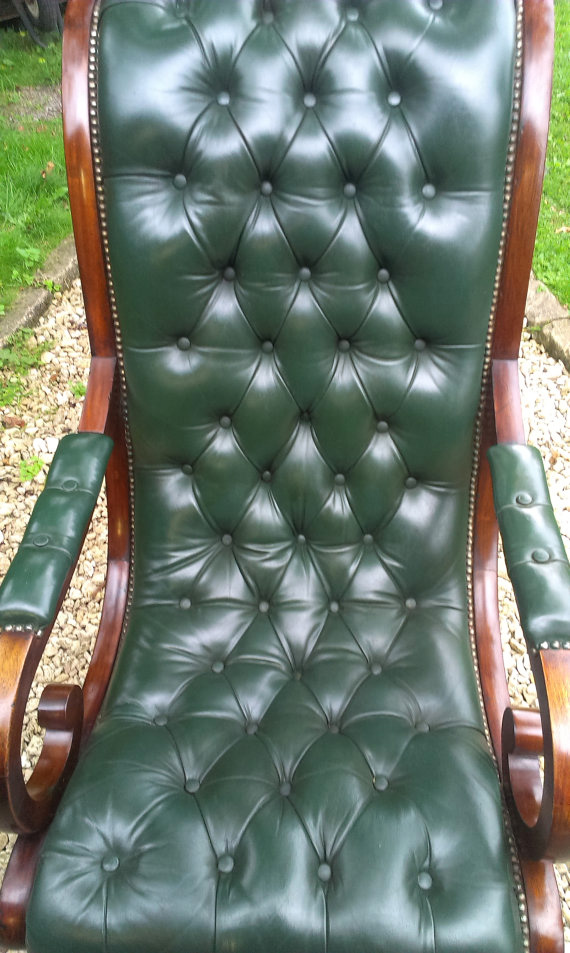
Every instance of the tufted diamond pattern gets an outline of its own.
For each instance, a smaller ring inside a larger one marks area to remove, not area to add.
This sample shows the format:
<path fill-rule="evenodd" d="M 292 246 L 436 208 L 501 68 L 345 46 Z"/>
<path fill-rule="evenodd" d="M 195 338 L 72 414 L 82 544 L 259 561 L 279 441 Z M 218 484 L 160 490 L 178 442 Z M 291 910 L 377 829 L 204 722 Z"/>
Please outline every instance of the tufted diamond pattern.
<path fill-rule="evenodd" d="M 48 836 L 30 909 L 28 938 L 31 951 L 210 953 L 418 951 L 511 953 L 523 949 L 496 775 L 482 729 L 467 628 L 465 563 L 472 442 L 501 227 L 505 160 L 510 123 L 514 19 L 511 0 L 271 0 L 104 0 L 100 25 L 99 114 L 111 261 L 123 341 L 135 474 L 135 585 L 130 624 L 102 718 Z"/>

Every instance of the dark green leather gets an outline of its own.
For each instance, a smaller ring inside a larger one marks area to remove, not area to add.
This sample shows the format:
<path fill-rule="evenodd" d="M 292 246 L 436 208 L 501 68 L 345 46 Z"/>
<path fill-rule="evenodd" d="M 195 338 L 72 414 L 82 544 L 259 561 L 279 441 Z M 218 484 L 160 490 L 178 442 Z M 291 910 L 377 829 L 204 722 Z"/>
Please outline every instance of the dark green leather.
<path fill-rule="evenodd" d="M 50 466 L 45 485 L 35 505 L 21 544 L 0 588 L 0 626 L 41 629 L 53 623 L 57 606 L 67 574 L 77 559 L 84 536 L 96 502 L 112 447 L 112 439 L 102 434 L 84 432 L 65 436 L 60 442 Z"/>
<path fill-rule="evenodd" d="M 130 621 L 104 711 L 47 837 L 27 918 L 31 953 L 373 953 L 521 953 L 523 942 L 495 767 L 483 731 L 469 639 L 466 600 L 466 545 L 473 434 L 501 231 L 506 156 L 510 125 L 515 23 L 512 0 L 371 0 L 349 4 L 332 0 L 107 0 L 102 7 L 98 68 L 100 133 L 112 272 L 123 338 L 135 481 L 135 580 Z"/>
<path fill-rule="evenodd" d="M 516 599 L 524 634 L 530 651 L 540 648 L 570 648 L 570 566 L 552 508 L 540 452 L 535 447 L 513 444 L 501 444 L 490 449 L 488 453 L 491 468 L 495 506 L 503 544 L 506 563 Z"/>

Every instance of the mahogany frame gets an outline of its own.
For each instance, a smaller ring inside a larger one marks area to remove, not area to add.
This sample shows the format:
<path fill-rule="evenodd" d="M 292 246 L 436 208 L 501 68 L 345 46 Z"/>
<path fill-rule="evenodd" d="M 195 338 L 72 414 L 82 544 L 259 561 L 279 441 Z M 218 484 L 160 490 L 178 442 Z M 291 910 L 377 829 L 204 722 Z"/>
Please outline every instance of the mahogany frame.
<path fill-rule="evenodd" d="M 525 442 L 518 377 L 518 355 L 538 217 L 546 151 L 553 57 L 553 0 L 524 0 L 523 31 L 523 63 L 519 129 L 492 347 L 490 381 L 483 410 L 473 534 L 472 571 L 475 633 L 482 691 L 491 736 L 520 853 L 529 920 L 530 953 L 563 953 L 563 932 L 558 892 L 551 859 L 570 853 L 570 651 L 547 649 L 531 655 L 541 713 L 510 708 L 499 630 L 497 567 L 498 535 L 486 449 L 498 442 Z M 23 781 L 20 757 L 21 731 L 26 698 L 50 632 L 0 632 L 2 671 L 0 678 L 0 821 L 19 833 L 0 894 L 0 946 L 14 948 L 24 946 L 26 910 L 43 836 L 82 746 L 92 728 L 108 685 L 123 626 L 128 598 L 131 549 L 131 517 L 127 444 L 121 405 L 120 372 L 98 202 L 91 136 L 89 73 L 92 17 L 98 0 L 69 0 L 63 41 L 64 65 L 63 77 L 64 133 L 70 197 L 92 356 L 87 392 L 79 430 L 108 433 L 116 442 L 106 474 L 109 537 L 106 590 L 94 654 L 82 692 L 77 686 L 47 686 L 40 704 L 39 720 L 48 730 L 39 763 L 27 786 Z M 544 754 L 544 786 L 538 770 L 538 754 Z"/>

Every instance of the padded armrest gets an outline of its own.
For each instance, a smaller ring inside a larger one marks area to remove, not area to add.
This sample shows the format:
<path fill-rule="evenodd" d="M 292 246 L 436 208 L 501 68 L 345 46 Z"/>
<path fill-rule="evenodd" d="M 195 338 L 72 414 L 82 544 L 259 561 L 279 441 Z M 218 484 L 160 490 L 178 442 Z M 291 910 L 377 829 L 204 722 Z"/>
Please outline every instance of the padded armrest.
<path fill-rule="evenodd" d="M 68 573 L 77 559 L 88 524 L 95 506 L 113 444 L 112 440 L 104 434 L 83 432 L 69 435 L 61 440 L 54 456 L 45 485 L 35 505 L 21 544 L 0 588 L 0 626 L 7 628 L 23 628 L 42 629 L 54 621 L 57 605 Z"/>
<path fill-rule="evenodd" d="M 570 648 L 570 566 L 551 505 L 542 459 L 539 451 L 532 446 L 516 444 L 501 444 L 492 447 L 488 452 L 491 469 L 495 507 L 503 543 L 507 567 L 516 598 L 523 630 L 530 651 L 553 648 Z"/>

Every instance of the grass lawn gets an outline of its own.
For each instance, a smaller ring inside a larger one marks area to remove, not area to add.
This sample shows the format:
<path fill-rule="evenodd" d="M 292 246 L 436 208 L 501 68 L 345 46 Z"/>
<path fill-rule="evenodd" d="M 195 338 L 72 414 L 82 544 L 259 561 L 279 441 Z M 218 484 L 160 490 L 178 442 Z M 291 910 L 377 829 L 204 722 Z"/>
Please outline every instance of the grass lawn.
<path fill-rule="evenodd" d="M 56 107 L 61 66 L 61 43 L 55 42 L 45 50 L 35 46 L 26 34 L 1 30 L 0 35 L 0 315 L 9 307 L 21 286 L 33 283 L 36 268 L 43 263 L 47 255 L 71 230 L 63 152 L 61 118 Z"/>

